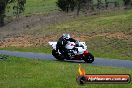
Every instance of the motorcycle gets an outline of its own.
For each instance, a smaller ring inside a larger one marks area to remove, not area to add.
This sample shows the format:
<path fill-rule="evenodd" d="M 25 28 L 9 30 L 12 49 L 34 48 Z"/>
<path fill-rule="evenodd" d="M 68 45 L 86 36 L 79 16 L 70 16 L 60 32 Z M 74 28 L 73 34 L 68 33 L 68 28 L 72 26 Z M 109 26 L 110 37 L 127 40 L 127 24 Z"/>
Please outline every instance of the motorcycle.
<path fill-rule="evenodd" d="M 72 42 L 69 41 L 66 45 L 65 47 L 67 50 L 68 57 L 69 58 L 65 57 L 66 56 L 62 54 L 59 50 L 57 52 L 56 48 L 57 42 L 48 42 L 51 47 L 52 45 L 52 55 L 58 60 L 83 60 L 87 63 L 92 63 L 94 61 L 94 57 L 87 49 L 86 43 L 85 42 L 81 42 L 77 41 L 76 43 Z"/>

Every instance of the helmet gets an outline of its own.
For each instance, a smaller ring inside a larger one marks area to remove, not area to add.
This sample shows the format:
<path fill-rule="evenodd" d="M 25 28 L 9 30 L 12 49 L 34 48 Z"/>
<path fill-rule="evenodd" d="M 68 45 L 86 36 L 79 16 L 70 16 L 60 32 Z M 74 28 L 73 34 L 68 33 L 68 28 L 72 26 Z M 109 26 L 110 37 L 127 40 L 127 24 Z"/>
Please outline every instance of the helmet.
<path fill-rule="evenodd" d="M 71 38 L 69 34 L 63 34 L 63 38 L 66 39 L 67 39 Z"/>

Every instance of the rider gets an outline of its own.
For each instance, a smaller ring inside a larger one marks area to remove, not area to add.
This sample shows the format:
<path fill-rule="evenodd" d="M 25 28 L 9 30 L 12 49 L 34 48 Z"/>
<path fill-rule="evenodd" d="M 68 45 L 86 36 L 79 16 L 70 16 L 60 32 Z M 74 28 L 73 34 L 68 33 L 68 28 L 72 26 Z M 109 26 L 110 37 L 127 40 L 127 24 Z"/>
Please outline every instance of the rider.
<path fill-rule="evenodd" d="M 65 49 L 65 45 L 69 42 L 68 41 L 72 42 L 76 42 L 76 40 L 70 37 L 70 34 L 63 34 L 62 37 L 60 37 L 57 43 L 57 50 L 56 48 L 57 52 L 59 50 L 63 55 L 68 56 L 68 53 L 66 47 Z"/>

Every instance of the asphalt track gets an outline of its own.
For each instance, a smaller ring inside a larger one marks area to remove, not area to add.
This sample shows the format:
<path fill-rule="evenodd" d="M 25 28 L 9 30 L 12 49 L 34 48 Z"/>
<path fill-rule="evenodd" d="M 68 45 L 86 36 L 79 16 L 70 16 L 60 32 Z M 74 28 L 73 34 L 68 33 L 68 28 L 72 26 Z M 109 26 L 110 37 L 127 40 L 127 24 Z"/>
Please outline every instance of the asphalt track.
<path fill-rule="evenodd" d="M 53 56 L 49 54 L 39 53 L 25 52 L 12 51 L 0 50 L 0 54 L 8 55 L 12 56 L 21 57 L 33 59 L 37 59 L 48 60 L 56 60 Z M 107 59 L 99 58 L 95 58 L 95 60 L 92 64 L 92 65 L 101 66 L 109 66 L 116 67 L 131 68 L 132 70 L 132 61 L 130 60 L 126 60 L 112 59 Z M 71 61 L 70 60 L 65 62 L 76 63 L 84 63 L 84 61 L 75 61 L 77 60 Z"/>

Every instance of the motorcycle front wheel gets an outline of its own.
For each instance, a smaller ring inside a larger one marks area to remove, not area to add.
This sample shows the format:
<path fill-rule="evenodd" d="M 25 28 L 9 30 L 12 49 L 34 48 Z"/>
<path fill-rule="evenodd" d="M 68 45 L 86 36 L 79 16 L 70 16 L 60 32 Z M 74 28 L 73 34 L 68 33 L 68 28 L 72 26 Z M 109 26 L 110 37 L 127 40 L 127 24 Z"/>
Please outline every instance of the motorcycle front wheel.
<path fill-rule="evenodd" d="M 84 56 L 83 60 L 87 63 L 92 63 L 94 61 L 94 57 L 90 52 L 89 54 Z"/>

